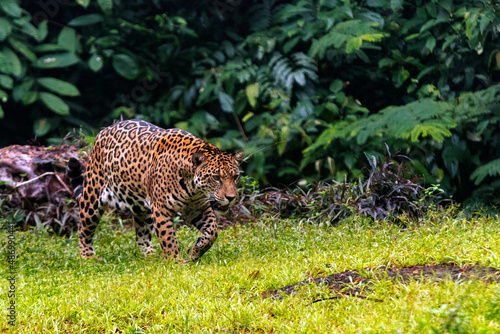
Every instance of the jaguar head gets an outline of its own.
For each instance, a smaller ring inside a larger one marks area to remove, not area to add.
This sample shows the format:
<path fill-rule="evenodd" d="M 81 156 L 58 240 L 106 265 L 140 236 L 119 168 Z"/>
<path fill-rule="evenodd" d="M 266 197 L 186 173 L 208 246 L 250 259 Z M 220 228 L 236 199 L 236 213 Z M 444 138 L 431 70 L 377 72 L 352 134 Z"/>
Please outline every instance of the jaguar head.
<path fill-rule="evenodd" d="M 209 201 L 214 211 L 223 214 L 233 205 L 238 201 L 238 191 L 237 186 L 240 179 L 239 165 L 244 158 L 244 152 L 242 151 L 233 154 L 220 151 L 214 155 L 203 153 L 194 153 L 192 159 L 193 163 L 196 167 L 195 172 L 194 181 L 198 189 L 202 189 L 206 194 Z"/>

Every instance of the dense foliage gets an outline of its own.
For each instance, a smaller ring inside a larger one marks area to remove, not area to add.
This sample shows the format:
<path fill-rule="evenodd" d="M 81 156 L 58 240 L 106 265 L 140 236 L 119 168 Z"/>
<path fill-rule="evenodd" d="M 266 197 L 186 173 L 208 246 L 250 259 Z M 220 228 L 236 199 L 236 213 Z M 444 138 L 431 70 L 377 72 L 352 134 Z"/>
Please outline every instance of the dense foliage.
<path fill-rule="evenodd" d="M 449 204 L 449 200 L 441 198 L 443 190 L 436 186 L 432 186 L 425 189 L 417 183 L 417 177 L 413 175 L 408 163 L 409 158 L 398 152 L 391 154 L 388 148 L 384 159 L 366 155 L 366 166 L 362 171 L 366 179 L 353 182 L 322 182 L 309 185 L 305 187 L 281 190 L 276 188 L 270 187 L 260 190 L 256 181 L 245 176 L 241 183 L 239 202 L 221 219 L 223 226 L 257 221 L 263 217 L 274 217 L 299 219 L 311 222 L 318 222 L 333 225 L 339 224 L 351 215 L 371 217 L 375 221 L 387 221 L 405 224 L 412 222 L 425 220 L 425 214 L 430 210 L 440 209 Z"/>
<path fill-rule="evenodd" d="M 161 126 L 183 128 L 225 149 L 244 148 L 250 157 L 244 169 L 263 183 L 288 184 L 299 179 L 344 180 L 346 175 L 355 180 L 360 176 L 365 154 L 382 156 L 386 143 L 394 150 L 402 150 L 414 160 L 418 173 L 427 184 L 438 183 L 458 200 L 473 198 L 494 202 L 500 198 L 500 105 L 498 80 L 500 65 L 499 36 L 500 6 L 488 0 L 465 1 L 437 0 L 428 1 L 380 0 L 352 1 L 330 0 L 281 2 L 277 1 L 226 1 L 202 2 L 98 0 L 27 2 L 0 0 L 0 88 L 1 144 L 19 143 L 36 136 L 42 141 L 60 137 L 73 127 L 94 131 L 120 117 L 146 119 Z"/>

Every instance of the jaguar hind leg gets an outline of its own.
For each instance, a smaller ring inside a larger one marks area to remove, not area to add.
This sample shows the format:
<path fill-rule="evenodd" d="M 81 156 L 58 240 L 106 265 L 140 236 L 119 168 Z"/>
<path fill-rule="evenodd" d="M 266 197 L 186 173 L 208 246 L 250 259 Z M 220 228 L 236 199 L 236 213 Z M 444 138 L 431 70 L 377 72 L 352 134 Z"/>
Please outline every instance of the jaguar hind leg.
<path fill-rule="evenodd" d="M 80 222 L 78 226 L 78 231 L 80 254 L 82 258 L 95 258 L 95 253 L 93 245 L 93 238 L 95 231 L 107 205 L 106 203 L 102 201 L 101 194 L 104 185 L 104 181 L 100 174 L 95 171 L 88 172 L 84 182 L 82 194 L 79 198 L 80 214 Z"/>
<path fill-rule="evenodd" d="M 95 258 L 95 253 L 93 245 L 93 238 L 94 234 L 104 210 L 98 199 L 93 203 L 87 202 L 80 199 L 80 223 L 78 226 L 78 231 L 80 254 L 82 258 Z M 82 199 L 85 198 L 85 191 L 83 197 L 82 195 Z"/>

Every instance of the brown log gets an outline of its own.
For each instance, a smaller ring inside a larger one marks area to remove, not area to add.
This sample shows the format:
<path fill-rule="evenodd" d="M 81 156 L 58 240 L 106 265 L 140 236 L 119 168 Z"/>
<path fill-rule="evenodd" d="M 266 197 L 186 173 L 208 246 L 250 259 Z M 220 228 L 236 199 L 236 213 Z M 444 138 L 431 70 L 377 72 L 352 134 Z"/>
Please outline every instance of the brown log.
<path fill-rule="evenodd" d="M 73 202 L 66 200 L 72 197 L 73 193 L 66 175 L 67 162 L 71 157 L 78 158 L 84 165 L 84 159 L 79 159 L 79 151 L 82 146 L 70 144 L 62 145 L 49 147 L 13 145 L 0 149 L 0 216 L 8 220 L 18 221 L 20 225 L 27 229 L 27 225 L 38 225 L 49 226 L 60 232 L 76 226 L 76 213 Z"/>

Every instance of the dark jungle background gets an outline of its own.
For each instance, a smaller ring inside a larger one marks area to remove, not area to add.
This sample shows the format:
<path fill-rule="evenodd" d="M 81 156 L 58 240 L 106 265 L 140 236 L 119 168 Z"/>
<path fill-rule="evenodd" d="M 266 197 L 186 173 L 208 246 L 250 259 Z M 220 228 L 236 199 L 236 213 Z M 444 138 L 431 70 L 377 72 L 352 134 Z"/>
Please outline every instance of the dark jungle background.
<path fill-rule="evenodd" d="M 368 0 L 281 1 L 221 0 L 210 1 L 110 0 L 46 0 L 34 1 L 0 0 L 0 146 L 36 142 L 46 145 L 58 144 L 70 131 L 92 135 L 121 117 L 144 119 L 162 127 L 182 128 L 226 150 L 245 150 L 250 159 L 241 168 L 264 185 L 290 185 L 298 182 L 358 180 L 366 163 L 365 155 L 383 156 L 387 145 L 393 151 L 401 151 L 412 159 L 414 171 L 425 185 L 437 184 L 457 201 L 479 201 L 495 204 L 500 202 L 500 5 L 494 1 L 440 1 Z"/>

